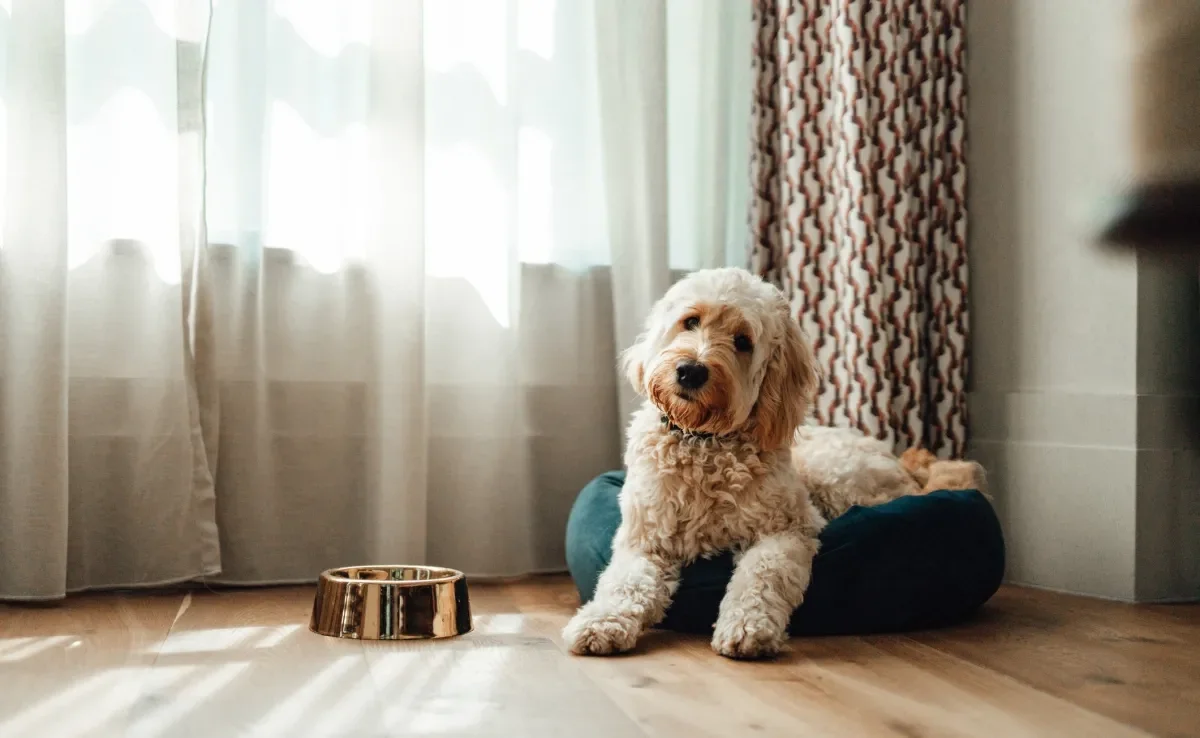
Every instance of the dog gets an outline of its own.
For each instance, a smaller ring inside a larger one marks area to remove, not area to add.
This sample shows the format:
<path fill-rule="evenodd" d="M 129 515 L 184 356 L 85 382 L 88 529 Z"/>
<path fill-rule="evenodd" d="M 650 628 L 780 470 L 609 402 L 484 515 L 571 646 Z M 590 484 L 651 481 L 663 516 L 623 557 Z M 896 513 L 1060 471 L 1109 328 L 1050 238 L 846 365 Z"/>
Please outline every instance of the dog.
<path fill-rule="evenodd" d="M 573 653 L 600 655 L 632 650 L 642 632 L 661 620 L 685 563 L 732 548 L 738 559 L 715 626 L 712 649 L 731 658 L 754 658 L 776 654 L 786 641 L 788 620 L 803 600 L 824 519 L 813 503 L 790 458 L 793 437 L 805 419 L 819 379 L 815 358 L 781 291 L 743 270 L 728 268 L 695 272 L 675 284 L 652 309 L 643 332 L 622 357 L 628 380 L 647 400 L 631 419 L 625 456 L 627 475 L 620 497 L 622 522 L 614 538 L 612 560 L 601 576 L 594 599 L 579 609 L 563 632 L 564 642 Z"/>
<path fill-rule="evenodd" d="M 882 443 L 855 431 L 819 428 L 808 424 L 809 407 L 820 378 L 813 352 L 781 291 L 740 268 L 698 270 L 674 285 L 652 309 L 640 337 L 621 357 L 627 379 L 646 400 L 630 420 L 625 460 L 627 475 L 620 497 L 622 521 L 614 538 L 612 560 L 599 579 L 595 597 L 579 609 L 562 632 L 565 645 L 579 655 L 604 655 L 632 650 L 642 632 L 660 622 L 677 586 L 682 565 L 729 549 L 735 552 L 735 570 L 721 604 L 711 643 L 714 652 L 735 659 L 770 657 L 783 649 L 792 612 L 802 603 L 825 522 L 855 504 L 879 504 L 900 495 L 922 493 L 938 463 L 930 455 L 910 454 L 903 464 Z"/>

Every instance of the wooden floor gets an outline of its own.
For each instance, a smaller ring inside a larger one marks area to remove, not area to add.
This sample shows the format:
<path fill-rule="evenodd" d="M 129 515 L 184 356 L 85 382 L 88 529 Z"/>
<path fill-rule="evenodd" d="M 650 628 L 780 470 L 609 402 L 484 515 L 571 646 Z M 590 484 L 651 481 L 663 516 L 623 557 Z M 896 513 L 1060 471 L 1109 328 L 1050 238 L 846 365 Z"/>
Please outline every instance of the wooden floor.
<path fill-rule="evenodd" d="M 463 638 L 436 643 L 366 644 L 319 637 L 306 631 L 311 588 L 156 594 L 78 596 L 57 607 L 0 607 L 0 736 L 63 738 L 102 736 L 494 736 L 507 738 L 609 736 L 963 736 L 1200 736 L 1200 607 L 1127 606 L 1012 588 L 1002 590 L 973 622 L 945 630 L 898 636 L 795 639 L 787 656 L 770 663 L 730 662 L 712 654 L 703 638 L 655 632 L 633 656 L 586 660 L 563 653 L 558 633 L 577 601 L 567 579 L 551 578 L 506 585 L 472 585 L 477 632 Z"/>

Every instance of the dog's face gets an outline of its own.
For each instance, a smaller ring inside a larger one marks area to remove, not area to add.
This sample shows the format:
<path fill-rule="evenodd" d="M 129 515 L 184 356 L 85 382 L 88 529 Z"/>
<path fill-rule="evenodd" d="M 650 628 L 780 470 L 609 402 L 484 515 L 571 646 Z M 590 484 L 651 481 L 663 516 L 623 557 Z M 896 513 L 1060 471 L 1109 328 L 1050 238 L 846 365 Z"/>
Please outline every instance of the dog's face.
<path fill-rule="evenodd" d="M 802 423 L 818 380 L 814 357 L 781 292 L 741 269 L 719 269 L 696 272 L 674 285 L 652 310 L 641 338 L 623 356 L 629 381 L 677 426 L 685 430 L 722 435 L 738 432 L 749 433 L 764 450 L 790 446 L 796 428 Z"/>

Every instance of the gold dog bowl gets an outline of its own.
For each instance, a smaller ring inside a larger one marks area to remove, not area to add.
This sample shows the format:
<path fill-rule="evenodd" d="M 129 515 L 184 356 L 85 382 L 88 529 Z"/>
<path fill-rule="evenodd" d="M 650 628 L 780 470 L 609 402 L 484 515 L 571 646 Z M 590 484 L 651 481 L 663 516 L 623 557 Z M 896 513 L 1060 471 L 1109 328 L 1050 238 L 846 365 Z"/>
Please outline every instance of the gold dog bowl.
<path fill-rule="evenodd" d="M 463 635 L 473 630 L 466 579 L 462 572 L 443 568 L 415 566 L 363 566 L 326 570 L 319 578 L 309 629 L 318 634 L 332 637 L 367 640 L 433 639 Z"/>

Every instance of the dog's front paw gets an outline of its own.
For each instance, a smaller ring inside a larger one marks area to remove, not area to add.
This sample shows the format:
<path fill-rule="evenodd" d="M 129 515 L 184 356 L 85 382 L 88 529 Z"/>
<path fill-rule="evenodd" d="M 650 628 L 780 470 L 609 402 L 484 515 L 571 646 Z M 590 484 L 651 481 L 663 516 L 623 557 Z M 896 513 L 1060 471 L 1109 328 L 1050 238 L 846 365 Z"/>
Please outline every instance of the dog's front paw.
<path fill-rule="evenodd" d="M 638 632 L 638 623 L 631 618 L 610 614 L 595 614 L 579 612 L 568 624 L 563 631 L 562 636 L 565 644 L 571 652 L 580 655 L 607 655 L 631 650 L 636 643 Z"/>
<path fill-rule="evenodd" d="M 745 615 L 738 617 L 721 618 L 716 625 L 711 645 L 712 649 L 721 656 L 737 659 L 753 659 L 768 658 L 779 654 L 786 641 L 786 633 L 771 623 L 767 618 Z"/>

